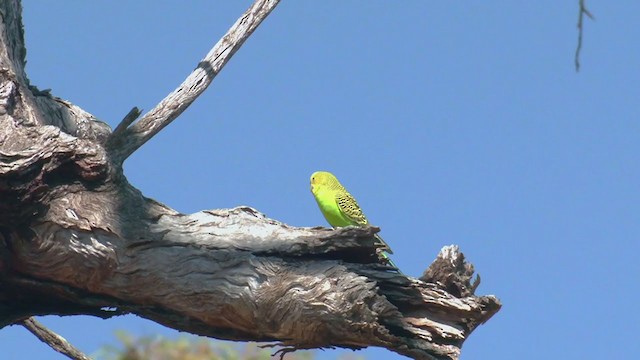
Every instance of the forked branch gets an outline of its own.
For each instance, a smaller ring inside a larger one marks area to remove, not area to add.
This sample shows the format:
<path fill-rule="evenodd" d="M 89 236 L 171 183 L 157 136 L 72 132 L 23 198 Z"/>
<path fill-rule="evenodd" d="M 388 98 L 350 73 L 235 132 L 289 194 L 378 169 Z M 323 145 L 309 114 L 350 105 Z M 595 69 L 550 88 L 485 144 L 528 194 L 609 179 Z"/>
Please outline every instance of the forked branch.
<path fill-rule="evenodd" d="M 593 16 L 587 8 L 585 2 L 587 0 L 579 0 L 579 13 L 577 26 L 578 30 L 578 40 L 574 59 L 576 71 L 579 72 L 580 68 L 580 55 L 582 47 L 583 39 L 583 22 L 585 14 L 590 19 L 594 20 Z"/>
<path fill-rule="evenodd" d="M 220 71 L 253 32 L 278 4 L 280 0 L 256 0 L 252 6 L 245 12 L 200 62 L 193 72 L 189 75 L 181 85 L 166 97 L 154 108 L 133 125 L 120 132 L 115 132 L 109 142 L 110 152 L 116 162 L 121 163 L 137 149 L 180 115 L 199 95 L 203 93 Z"/>

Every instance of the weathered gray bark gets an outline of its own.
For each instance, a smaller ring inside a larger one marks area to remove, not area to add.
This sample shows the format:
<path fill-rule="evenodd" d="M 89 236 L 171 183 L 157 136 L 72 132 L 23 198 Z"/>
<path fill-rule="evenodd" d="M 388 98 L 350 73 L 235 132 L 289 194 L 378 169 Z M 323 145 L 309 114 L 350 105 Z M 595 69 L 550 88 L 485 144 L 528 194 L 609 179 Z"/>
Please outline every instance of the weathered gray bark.
<path fill-rule="evenodd" d="M 49 330 L 33 318 L 29 318 L 20 323 L 42 341 L 50 345 L 53 349 L 70 358 L 76 360 L 92 360 L 70 344 L 65 339 Z"/>
<path fill-rule="evenodd" d="M 179 330 L 224 339 L 252 341 L 272 341 L 293 348 L 379 346 L 418 359 L 458 359 L 461 345 L 471 332 L 500 309 L 500 302 L 493 296 L 476 297 L 470 280 L 474 271 L 456 247 L 446 247 L 421 279 L 411 279 L 378 263 L 373 235 L 377 228 L 295 228 L 268 218 L 248 207 L 203 211 L 187 216 L 144 196 L 126 181 L 121 165 L 124 159 L 172 120 L 205 89 L 223 65 L 278 2 L 258 0 L 215 47 L 183 85 L 148 114 L 132 125 L 135 114 L 113 133 L 108 126 L 72 104 L 29 86 L 24 70 L 25 56 L 19 0 L 0 2 L 0 200 L 0 328 L 39 314 L 89 314 L 105 318 L 130 312 Z"/>

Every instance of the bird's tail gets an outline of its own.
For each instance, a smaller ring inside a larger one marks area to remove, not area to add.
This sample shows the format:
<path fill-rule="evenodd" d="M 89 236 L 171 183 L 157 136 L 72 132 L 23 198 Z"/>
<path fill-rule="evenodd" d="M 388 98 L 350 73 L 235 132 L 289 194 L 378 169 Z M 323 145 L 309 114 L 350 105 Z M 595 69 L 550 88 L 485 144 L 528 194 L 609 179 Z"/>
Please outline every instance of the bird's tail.
<path fill-rule="evenodd" d="M 385 241 L 377 234 L 374 235 L 374 236 L 378 242 L 379 245 L 383 245 L 381 247 L 377 249 L 377 253 L 380 260 L 384 262 L 387 265 L 389 265 L 399 270 L 397 266 L 390 258 L 389 254 L 393 254 L 393 252 Z"/>
<path fill-rule="evenodd" d="M 377 254 L 380 260 L 382 261 L 387 265 L 391 266 L 401 274 L 403 274 L 399 269 L 397 265 L 392 261 L 387 253 L 381 249 L 377 249 Z"/>
<path fill-rule="evenodd" d="M 379 242 L 379 243 L 383 245 L 380 249 L 390 254 L 393 254 L 393 252 L 387 243 L 376 233 L 374 236 Z"/>

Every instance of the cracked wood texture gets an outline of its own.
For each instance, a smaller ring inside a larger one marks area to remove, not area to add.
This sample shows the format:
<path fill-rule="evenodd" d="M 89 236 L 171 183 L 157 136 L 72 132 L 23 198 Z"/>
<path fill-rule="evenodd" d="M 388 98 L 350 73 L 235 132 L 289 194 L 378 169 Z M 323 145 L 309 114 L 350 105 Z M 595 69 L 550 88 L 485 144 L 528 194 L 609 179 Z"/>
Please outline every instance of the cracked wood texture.
<path fill-rule="evenodd" d="M 107 145 L 111 131 L 109 127 L 73 104 L 30 86 L 24 71 L 25 58 L 20 1 L 10 0 L 0 3 L 0 200 L 0 328 L 27 320 L 30 316 L 52 314 L 65 315 L 86 314 L 105 318 L 129 312 L 179 330 L 222 339 L 271 342 L 293 349 L 333 347 L 357 348 L 380 346 L 415 359 L 458 359 L 461 346 L 472 331 L 500 309 L 500 302 L 493 296 L 474 296 L 477 283 L 472 284 L 473 269 L 456 246 L 445 247 L 420 279 L 410 278 L 377 262 L 374 234 L 378 229 L 372 227 L 331 229 L 293 227 L 271 219 L 249 207 L 203 211 L 185 216 L 156 201 L 146 198 L 125 179 L 119 160 L 114 158 Z"/>

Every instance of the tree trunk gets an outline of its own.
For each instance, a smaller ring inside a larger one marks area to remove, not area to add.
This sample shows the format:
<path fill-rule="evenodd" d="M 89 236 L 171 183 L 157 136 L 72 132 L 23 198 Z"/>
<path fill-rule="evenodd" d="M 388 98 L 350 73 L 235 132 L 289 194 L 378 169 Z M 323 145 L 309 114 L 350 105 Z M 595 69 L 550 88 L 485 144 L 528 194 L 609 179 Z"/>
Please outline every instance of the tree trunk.
<path fill-rule="evenodd" d="M 147 115 L 131 126 L 138 114 L 135 110 L 115 131 L 75 105 L 30 86 L 24 70 L 25 56 L 20 1 L 10 0 L 0 2 L 0 200 L 0 328 L 37 315 L 67 315 L 84 314 L 104 317 L 132 313 L 182 331 L 228 340 L 274 342 L 292 349 L 331 347 L 361 348 L 376 345 L 416 359 L 458 359 L 461 345 L 471 332 L 500 309 L 500 302 L 494 296 L 474 297 L 473 270 L 456 247 L 445 247 L 421 279 L 410 278 L 378 262 L 373 228 L 297 228 L 275 221 L 248 207 L 202 211 L 187 216 L 142 195 L 124 176 L 121 163 L 136 149 L 176 117 L 206 88 L 220 69 L 278 2 L 257 0 L 181 86 L 186 86 L 200 76 L 208 80 L 186 103 L 177 90 Z M 173 102 L 186 105 L 177 110 Z"/>

